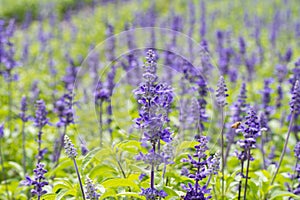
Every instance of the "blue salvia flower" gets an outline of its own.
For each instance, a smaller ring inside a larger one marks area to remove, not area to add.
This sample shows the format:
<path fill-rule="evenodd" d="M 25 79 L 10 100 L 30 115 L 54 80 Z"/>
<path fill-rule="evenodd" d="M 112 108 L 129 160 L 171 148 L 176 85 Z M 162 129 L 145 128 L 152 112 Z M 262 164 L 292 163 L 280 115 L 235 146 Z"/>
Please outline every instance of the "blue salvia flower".
<path fill-rule="evenodd" d="M 262 91 L 261 90 L 262 98 L 262 107 L 267 118 L 269 119 L 271 112 L 272 114 L 273 109 L 270 105 L 271 99 L 271 95 L 273 91 L 270 87 L 270 85 L 273 81 L 273 79 L 269 78 L 271 79 L 265 79 L 264 82 L 264 87 Z"/>
<path fill-rule="evenodd" d="M 26 111 L 28 110 L 27 97 L 25 96 L 23 96 L 21 100 L 21 109 L 20 109 L 21 111 L 19 115 L 21 119 L 23 122 L 27 122 L 29 118 L 30 117 L 26 115 Z"/>
<path fill-rule="evenodd" d="M 219 167 L 217 166 L 218 162 L 217 160 L 212 158 L 210 159 L 206 159 L 207 157 L 206 151 L 208 150 L 207 144 L 208 142 L 206 136 L 201 136 L 196 140 L 200 143 L 194 147 L 196 151 L 193 155 L 188 155 L 188 159 L 182 159 L 181 161 L 185 163 L 189 163 L 191 166 L 189 171 L 187 168 L 183 168 L 182 174 L 186 175 L 190 178 L 195 180 L 195 184 L 188 183 L 188 186 L 184 185 L 181 186 L 187 191 L 187 192 L 184 198 L 186 200 L 196 199 L 203 200 L 209 199 L 211 198 L 210 193 L 210 189 L 207 189 L 207 185 L 205 185 L 201 187 L 199 183 L 199 181 L 205 179 L 208 175 L 212 174 L 216 169 L 217 171 Z M 208 169 L 208 166 L 212 168 Z"/>
<path fill-rule="evenodd" d="M 56 101 L 55 106 L 55 112 L 58 114 L 59 120 L 58 124 L 57 122 L 57 127 L 67 126 L 74 123 L 74 119 L 72 107 L 72 102 L 73 98 L 71 93 L 66 93 L 60 98 Z"/>
<path fill-rule="evenodd" d="M 42 132 L 42 130 L 45 125 L 49 124 L 49 120 L 47 117 L 47 112 L 45 104 L 43 100 L 38 100 L 36 103 L 36 111 L 34 120 L 34 124 L 38 129 L 38 156 L 37 154 L 38 163 L 43 159 L 44 155 L 47 151 L 47 149 L 41 149 L 42 137 L 43 130 Z"/>
<path fill-rule="evenodd" d="M 78 179 L 81 190 L 82 196 L 84 200 L 85 200 L 85 194 L 83 186 L 78 168 L 76 161 L 77 154 L 77 150 L 74 146 L 74 145 L 70 139 L 66 134 L 64 137 L 64 146 L 66 155 L 72 160 L 74 164 L 75 170 L 77 174 Z"/>
<path fill-rule="evenodd" d="M 279 83 L 277 87 L 277 95 L 278 95 L 276 99 L 276 108 L 280 108 L 282 104 L 281 103 L 281 102 L 283 98 L 282 84 L 284 81 L 288 72 L 287 66 L 286 65 L 282 65 L 280 64 L 276 66 L 276 72 L 277 78 Z"/>
<path fill-rule="evenodd" d="M 237 157 L 241 160 L 246 159 L 254 160 L 254 159 L 251 155 L 250 159 L 246 154 L 246 151 L 250 149 L 256 148 L 256 138 L 260 136 L 261 132 L 260 124 L 256 113 L 253 109 L 250 109 L 250 110 L 246 119 L 245 123 L 242 125 L 240 127 L 237 131 L 238 132 L 242 132 L 244 137 L 244 139 L 243 140 L 239 140 L 238 143 L 243 150 L 242 154 L 241 155 Z"/>
<path fill-rule="evenodd" d="M 36 101 L 36 111 L 34 121 L 34 125 L 41 130 L 43 127 L 49 123 L 49 119 L 47 117 L 48 112 L 47 112 L 45 104 L 43 100 L 40 100 Z"/>
<path fill-rule="evenodd" d="M 294 149 L 294 156 L 296 157 L 297 161 L 295 166 L 295 170 L 293 176 L 292 174 L 291 179 L 292 179 L 294 184 L 294 180 L 296 180 L 299 182 L 295 185 L 297 186 L 295 188 L 293 184 L 291 188 L 288 184 L 288 190 L 293 193 L 297 195 L 300 195 L 300 182 L 299 184 L 300 176 L 300 162 L 299 164 L 300 158 L 300 142 L 297 142 Z"/>
<path fill-rule="evenodd" d="M 298 79 L 295 83 L 294 88 L 292 94 L 292 98 L 290 102 L 290 106 L 291 112 L 292 112 L 298 115 L 300 114 L 300 89 L 299 82 Z"/>
<path fill-rule="evenodd" d="M 148 189 L 141 188 L 142 192 L 141 191 L 140 195 L 145 196 L 147 200 L 155 200 L 159 198 L 165 198 L 167 196 L 166 192 L 162 190 L 158 190 L 154 188 L 146 188 Z"/>
<path fill-rule="evenodd" d="M 198 99 L 199 111 L 199 127 L 201 131 L 203 131 L 205 127 L 204 126 L 204 122 L 207 122 L 208 118 L 208 116 L 206 112 L 206 108 L 207 102 L 205 99 L 207 97 L 208 93 L 207 83 L 206 82 L 203 77 L 200 76 L 198 80 L 196 81 L 197 87 L 197 91 L 199 95 Z"/>
<path fill-rule="evenodd" d="M 230 120 L 231 124 L 228 125 L 232 126 L 232 123 L 238 123 L 242 121 L 242 120 L 245 116 L 248 105 L 246 103 L 247 96 L 246 83 L 243 82 L 240 89 L 240 93 L 235 103 L 230 107 L 232 112 Z M 226 151 L 225 156 L 225 164 L 229 155 L 232 144 L 235 142 L 235 138 L 236 134 L 235 129 L 228 127 L 229 129 L 227 133 L 226 132 L 227 142 L 228 142 Z"/>
<path fill-rule="evenodd" d="M 24 186 L 33 186 L 35 187 L 31 190 L 31 194 L 38 197 L 38 200 L 40 200 L 41 196 L 47 193 L 47 191 L 43 189 L 44 187 L 45 186 L 49 184 L 46 180 L 45 176 L 43 175 L 48 172 L 46 171 L 48 170 L 44 169 L 44 164 L 40 163 L 37 163 L 36 168 L 33 170 L 34 174 L 34 178 L 32 179 L 28 176 L 26 176 L 26 179 L 22 181 L 21 182 L 20 184 Z"/>
<path fill-rule="evenodd" d="M 91 179 L 88 177 L 86 177 L 85 184 L 85 188 L 86 198 L 92 200 L 98 200 L 100 196 L 99 192 L 98 194 L 97 191 L 97 190 Z"/>
<path fill-rule="evenodd" d="M 246 53 L 246 43 L 243 37 L 239 37 L 239 50 L 241 55 L 245 55 Z"/>
<path fill-rule="evenodd" d="M 77 154 L 77 150 L 74 146 L 72 142 L 68 136 L 66 134 L 64 137 L 64 144 L 65 152 L 69 158 L 73 159 L 76 158 Z"/>
<path fill-rule="evenodd" d="M 222 76 L 220 76 L 217 86 L 216 94 L 216 98 L 217 104 L 221 107 L 225 107 L 228 103 L 226 101 L 227 96 L 228 98 L 227 90 L 228 92 L 227 87 L 225 83 L 224 77 Z"/>
<path fill-rule="evenodd" d="M 205 1 L 201 1 L 200 5 L 201 7 L 201 20 L 200 25 L 201 23 L 200 34 L 202 42 L 205 41 L 206 27 L 206 6 Z"/>
<path fill-rule="evenodd" d="M 74 88 L 74 83 L 75 83 L 78 70 L 78 68 L 75 64 L 74 60 L 73 59 L 68 57 L 69 66 L 66 69 L 66 73 L 64 77 L 62 78 L 63 84 L 64 82 L 65 89 L 71 92 Z"/>
<path fill-rule="evenodd" d="M 4 134 L 4 124 L 0 124 L 0 139 L 3 138 Z"/>
<path fill-rule="evenodd" d="M 161 83 L 157 83 L 158 78 L 156 74 L 156 62 L 157 58 L 155 52 L 150 49 L 147 53 L 143 76 L 144 81 L 140 85 L 134 92 L 137 100 L 140 105 L 139 116 L 135 121 L 136 124 L 139 129 L 143 130 L 142 144 L 146 146 L 149 142 L 151 145 L 151 150 L 146 154 L 140 153 L 137 157 L 138 160 L 143 160 L 147 164 L 151 165 L 151 176 L 150 180 L 151 184 L 150 188 L 142 189 L 141 195 L 145 196 L 147 200 L 154 199 L 161 197 L 165 197 L 166 193 L 162 190 L 157 190 L 154 186 L 154 171 L 156 167 L 163 163 L 169 164 L 169 158 L 162 152 L 160 152 L 160 142 L 161 140 L 168 143 L 172 140 L 170 128 L 165 126 L 169 121 L 168 116 L 168 112 L 173 99 L 172 89 L 168 85 Z"/>

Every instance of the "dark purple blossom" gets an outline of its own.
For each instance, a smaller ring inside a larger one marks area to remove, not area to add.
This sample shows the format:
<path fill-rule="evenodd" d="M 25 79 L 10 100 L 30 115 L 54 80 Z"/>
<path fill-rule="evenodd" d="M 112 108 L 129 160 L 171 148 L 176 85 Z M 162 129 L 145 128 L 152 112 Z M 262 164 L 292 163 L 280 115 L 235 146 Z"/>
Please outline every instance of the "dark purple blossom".
<path fill-rule="evenodd" d="M 30 117 L 26 115 L 26 111 L 28 110 L 27 97 L 25 96 L 23 96 L 21 100 L 21 109 L 20 109 L 21 111 L 19 115 L 23 122 L 27 122 L 29 118 Z"/>
<path fill-rule="evenodd" d="M 239 37 L 239 50 L 241 55 L 245 55 L 246 53 L 246 43 L 243 37 Z"/>
<path fill-rule="evenodd" d="M 37 196 L 39 200 L 41 196 L 47 193 L 47 191 L 43 189 L 44 187 L 45 186 L 49 184 L 46 180 L 46 179 L 44 175 L 48 171 L 44 169 L 44 164 L 40 163 L 38 163 L 33 171 L 34 173 L 34 178 L 32 179 L 28 176 L 26 176 L 26 179 L 22 181 L 21 182 L 20 184 L 24 186 L 33 186 L 35 187 L 31 190 L 31 194 L 34 196 Z"/>
<path fill-rule="evenodd" d="M 225 81 L 223 77 L 224 76 L 221 76 L 218 82 L 217 87 L 216 94 L 216 98 L 217 104 L 221 107 L 225 107 L 227 104 L 226 99 L 228 96 L 227 91 L 227 87 L 225 83 Z"/>
<path fill-rule="evenodd" d="M 66 134 L 64 137 L 64 144 L 65 152 L 69 158 L 75 159 L 77 155 L 77 150 L 74 146 L 72 142 L 68 136 Z"/>
<path fill-rule="evenodd" d="M 273 110 L 273 108 L 274 107 L 270 106 L 271 99 L 271 95 L 273 92 L 273 91 L 270 87 L 270 85 L 273 81 L 273 79 L 265 79 L 264 82 L 264 87 L 262 91 L 261 90 L 262 98 L 262 108 L 264 111 L 264 113 L 269 120 L 269 118 Z"/>
<path fill-rule="evenodd" d="M 4 124 L 0 124 L 0 139 L 3 138 L 4 134 Z"/>
<path fill-rule="evenodd" d="M 145 196 L 147 200 L 155 200 L 159 198 L 165 198 L 167 195 L 165 191 L 163 190 L 158 190 L 154 188 L 153 189 L 151 188 L 146 188 L 148 189 L 141 188 L 142 192 L 141 191 L 140 195 Z"/>
<path fill-rule="evenodd" d="M 249 112 L 247 117 L 245 123 L 241 125 L 237 132 L 242 132 L 244 137 L 244 139 L 238 141 L 239 146 L 244 150 L 239 154 L 237 155 L 240 160 L 243 161 L 247 160 L 248 159 L 252 160 L 254 159 L 250 154 L 250 158 L 249 155 L 248 156 L 247 151 L 251 149 L 256 148 L 256 140 L 261 134 L 261 130 L 259 121 L 255 111 L 252 108 Z"/>
<path fill-rule="evenodd" d="M 209 175 L 215 174 L 218 169 L 219 171 L 219 166 L 220 162 L 218 156 L 212 157 L 207 158 L 207 154 L 206 153 L 208 149 L 207 145 L 208 141 L 206 137 L 205 136 L 201 136 L 196 140 L 199 142 L 195 147 L 196 152 L 192 155 L 188 155 L 188 159 L 182 159 L 181 161 L 185 163 L 189 163 L 190 164 L 189 171 L 186 167 L 182 168 L 182 174 L 185 175 L 190 178 L 195 180 L 194 186 L 190 183 L 188 183 L 188 187 L 184 185 L 182 186 L 187 192 L 184 198 L 185 200 L 194 199 L 201 199 L 205 200 L 211 198 L 210 193 L 210 189 L 207 189 L 207 185 L 203 185 L 205 186 L 201 187 L 198 182 L 204 179 Z"/>
<path fill-rule="evenodd" d="M 154 186 L 154 176 L 155 168 L 163 163 L 168 164 L 172 163 L 171 159 L 171 155 L 169 155 L 169 151 L 161 152 L 161 140 L 167 143 L 171 142 L 172 138 L 170 129 L 167 125 L 169 121 L 168 114 L 173 98 L 172 88 L 163 83 L 157 83 L 158 78 L 156 74 L 156 62 L 157 58 L 155 52 L 151 49 L 147 51 L 146 61 L 144 67 L 143 77 L 144 81 L 140 85 L 134 92 L 137 101 L 140 105 L 139 113 L 139 117 L 135 119 L 136 126 L 143 131 L 143 136 L 141 140 L 143 147 L 150 143 L 151 148 L 147 154 L 140 153 L 137 157 L 137 160 L 143 160 L 147 164 L 151 166 L 150 183 L 150 188 L 146 189 L 142 189 L 141 195 L 145 196 L 147 200 L 156 199 L 159 197 L 165 197 L 166 193 L 162 190 L 157 190 Z"/>
<path fill-rule="evenodd" d="M 56 112 L 58 116 L 60 121 L 57 123 L 57 127 L 66 126 L 67 126 L 70 124 L 74 123 L 74 119 L 72 105 L 72 101 L 73 99 L 72 94 L 68 93 L 66 93 L 60 98 L 56 101 L 55 106 L 55 112 Z"/>
<path fill-rule="evenodd" d="M 49 123 L 49 121 L 47 117 L 48 112 L 47 112 L 45 104 L 43 100 L 38 100 L 36 103 L 36 111 L 34 121 L 34 125 L 41 130 L 43 127 Z"/>
<path fill-rule="evenodd" d="M 290 102 L 290 104 L 291 112 L 292 112 L 298 115 L 300 114 L 300 91 L 299 82 L 298 79 L 295 83 L 294 88 L 292 94 L 292 98 Z"/>
<path fill-rule="evenodd" d="M 89 177 L 86 177 L 85 184 L 85 188 L 86 198 L 92 200 L 98 200 L 100 196 L 100 194 L 98 193 L 96 188 L 92 181 Z"/>

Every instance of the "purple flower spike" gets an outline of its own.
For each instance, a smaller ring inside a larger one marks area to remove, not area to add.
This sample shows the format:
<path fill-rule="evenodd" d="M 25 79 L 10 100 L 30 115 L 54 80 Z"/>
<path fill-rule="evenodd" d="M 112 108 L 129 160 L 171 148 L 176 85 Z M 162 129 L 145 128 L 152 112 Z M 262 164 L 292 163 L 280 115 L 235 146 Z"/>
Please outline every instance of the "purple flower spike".
<path fill-rule="evenodd" d="M 225 83 L 224 77 L 222 76 L 221 76 L 218 82 L 217 87 L 218 87 L 216 91 L 216 98 L 217 102 L 220 107 L 225 107 L 227 104 L 226 99 L 228 96 L 227 91 L 227 87 Z"/>
<path fill-rule="evenodd" d="M 290 102 L 291 113 L 292 112 L 293 112 L 299 115 L 300 113 L 300 89 L 299 82 L 298 79 L 295 83 L 294 88 L 292 94 L 292 98 Z"/>

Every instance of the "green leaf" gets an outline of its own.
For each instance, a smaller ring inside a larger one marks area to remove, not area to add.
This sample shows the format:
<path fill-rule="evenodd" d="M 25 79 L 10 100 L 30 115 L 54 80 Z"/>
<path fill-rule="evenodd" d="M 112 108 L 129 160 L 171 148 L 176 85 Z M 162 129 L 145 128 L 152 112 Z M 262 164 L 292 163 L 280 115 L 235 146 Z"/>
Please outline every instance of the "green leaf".
<path fill-rule="evenodd" d="M 59 182 L 55 182 L 53 189 L 54 192 L 56 192 L 60 189 L 68 189 L 68 190 L 73 188 L 73 186 L 71 182 L 67 180 L 60 180 Z"/>
<path fill-rule="evenodd" d="M 88 165 L 99 151 L 103 150 L 99 148 L 96 148 L 94 149 L 87 154 L 83 159 L 82 161 L 81 168 L 82 172 L 85 170 Z"/>
<path fill-rule="evenodd" d="M 271 196 L 269 200 L 272 200 L 279 197 L 291 197 L 295 199 L 296 200 L 300 200 L 300 197 L 299 196 L 294 194 L 290 192 L 284 191 L 274 191 Z"/>
<path fill-rule="evenodd" d="M 56 194 L 54 193 L 50 193 L 43 195 L 41 198 L 41 200 L 56 200 Z"/>
<path fill-rule="evenodd" d="M 8 164 L 8 166 L 12 167 L 20 176 L 20 177 L 24 177 L 25 176 L 24 173 L 23 167 L 19 164 L 15 162 L 11 161 L 9 161 Z"/>
<path fill-rule="evenodd" d="M 137 184 L 136 184 L 132 181 L 127 179 L 121 178 L 115 178 L 117 179 L 112 179 L 105 181 L 102 183 L 101 183 L 105 188 L 116 187 L 131 187 L 135 189 L 135 190 L 139 190 L 139 188 Z"/>
<path fill-rule="evenodd" d="M 114 196 L 119 196 L 117 197 L 122 196 L 133 197 L 145 200 L 146 198 L 137 193 L 129 192 L 122 192 L 124 193 L 120 193 Z"/>

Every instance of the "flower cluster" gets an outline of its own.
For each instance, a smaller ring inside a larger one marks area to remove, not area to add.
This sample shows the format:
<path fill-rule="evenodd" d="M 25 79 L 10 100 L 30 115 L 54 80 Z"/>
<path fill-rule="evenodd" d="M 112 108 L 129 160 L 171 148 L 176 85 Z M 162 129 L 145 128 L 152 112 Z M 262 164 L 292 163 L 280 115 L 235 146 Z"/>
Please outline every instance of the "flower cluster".
<path fill-rule="evenodd" d="M 239 160 L 244 161 L 248 159 L 252 160 L 254 159 L 250 154 L 250 159 L 246 151 L 254 148 L 256 148 L 256 140 L 260 135 L 260 130 L 261 132 L 260 125 L 256 112 L 252 109 L 249 112 L 247 117 L 246 118 L 246 122 L 242 125 L 240 127 L 237 131 L 238 132 L 242 132 L 244 137 L 244 139 L 243 140 L 239 140 L 238 143 L 243 150 L 240 154 L 237 155 Z"/>
<path fill-rule="evenodd" d="M 206 136 L 201 136 L 196 140 L 200 143 L 194 147 L 196 151 L 193 155 L 188 155 L 188 159 L 181 159 L 182 162 L 191 164 L 189 171 L 186 167 L 182 168 L 182 175 L 184 175 L 195 180 L 195 184 L 193 186 L 190 182 L 187 186 L 183 185 L 183 187 L 187 192 L 184 198 L 186 200 L 194 199 L 205 200 L 211 198 L 210 193 L 210 189 L 207 189 L 207 184 L 201 187 L 199 182 L 205 178 L 210 175 L 216 174 L 220 167 L 220 157 L 218 153 L 214 155 L 207 158 L 208 145 L 208 140 Z"/>
<path fill-rule="evenodd" d="M 46 125 L 50 122 L 49 121 L 47 117 L 47 112 L 45 104 L 43 100 L 38 100 L 36 103 L 36 110 L 34 122 L 34 125 L 40 129 L 40 130 Z"/>
<path fill-rule="evenodd" d="M 44 175 L 48 171 L 44 169 L 44 164 L 40 163 L 38 163 L 33 171 L 34 173 L 34 178 L 32 179 L 28 176 L 26 176 L 26 179 L 21 182 L 21 185 L 26 186 L 34 186 L 34 189 L 31 190 L 32 195 L 34 196 L 38 196 L 38 198 L 39 200 L 41 196 L 47 193 L 47 191 L 43 189 L 44 187 L 45 186 L 49 184 L 46 180 L 46 179 Z"/>
<path fill-rule="evenodd" d="M 298 79 L 295 83 L 292 94 L 292 100 L 291 98 L 290 104 L 291 112 L 292 112 L 298 115 L 300 114 L 300 88 Z"/>
<path fill-rule="evenodd" d="M 66 134 L 64 137 L 64 145 L 65 151 L 68 157 L 73 159 L 76 158 L 77 154 L 77 150 L 74 146 L 74 145 L 70 139 Z"/>
<path fill-rule="evenodd" d="M 55 106 L 55 110 L 58 115 L 60 121 L 57 124 L 58 127 L 64 126 L 68 126 L 70 124 L 74 123 L 74 120 L 72 106 L 72 101 L 73 99 L 71 94 L 69 93 L 65 93 L 61 98 L 57 100 Z"/>
<path fill-rule="evenodd" d="M 224 77 L 222 75 L 219 79 L 217 86 L 216 94 L 216 98 L 217 102 L 220 107 L 225 107 L 227 105 L 226 98 L 228 96 L 227 91 L 227 87 L 225 83 Z"/>
<path fill-rule="evenodd" d="M 140 153 L 137 157 L 138 160 L 143 160 L 147 164 L 151 165 L 151 187 L 147 189 L 142 189 L 141 195 L 145 196 L 147 200 L 148 199 L 154 199 L 157 197 L 165 197 L 165 193 L 163 190 L 159 191 L 154 188 L 154 168 L 162 163 L 166 164 L 170 163 L 168 155 L 167 157 L 164 153 L 160 152 L 160 142 L 161 140 L 167 143 L 171 142 L 172 140 L 170 128 L 165 125 L 169 122 L 168 116 L 168 112 L 173 99 L 172 89 L 166 84 L 157 82 L 158 78 L 156 74 L 156 53 L 151 49 L 147 51 L 146 61 L 144 67 L 144 71 L 143 75 L 144 81 L 134 92 L 137 100 L 140 105 L 139 116 L 135 121 L 137 127 L 143 131 L 143 136 L 141 140 L 143 145 L 146 146 L 150 144 L 151 148 L 148 154 L 144 154 Z"/>
<path fill-rule="evenodd" d="M 4 134 L 4 124 L 0 124 L 0 139 L 3 138 Z"/>
<path fill-rule="evenodd" d="M 85 188 L 86 198 L 92 200 L 98 200 L 100 196 L 99 192 L 98 194 L 96 188 L 92 181 L 89 177 L 86 177 L 85 184 Z"/>
<path fill-rule="evenodd" d="M 30 117 L 26 115 L 26 112 L 28 109 L 27 99 L 26 96 L 23 96 L 21 100 L 21 111 L 19 115 L 21 119 L 23 122 L 27 122 L 29 118 Z"/>
<path fill-rule="evenodd" d="M 167 196 L 166 192 L 162 190 L 158 190 L 154 188 L 146 188 L 148 189 L 141 188 L 142 192 L 140 193 L 141 195 L 146 197 L 147 200 L 156 200 L 158 198 L 165 198 Z"/>

